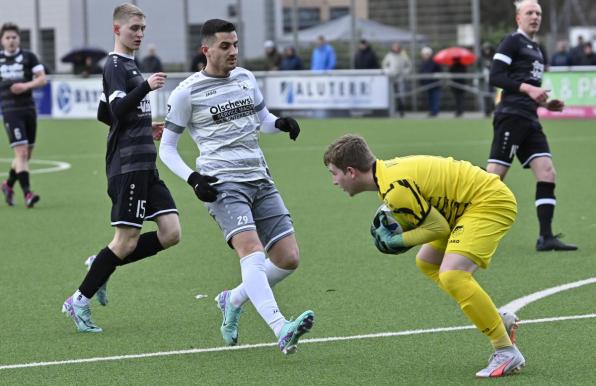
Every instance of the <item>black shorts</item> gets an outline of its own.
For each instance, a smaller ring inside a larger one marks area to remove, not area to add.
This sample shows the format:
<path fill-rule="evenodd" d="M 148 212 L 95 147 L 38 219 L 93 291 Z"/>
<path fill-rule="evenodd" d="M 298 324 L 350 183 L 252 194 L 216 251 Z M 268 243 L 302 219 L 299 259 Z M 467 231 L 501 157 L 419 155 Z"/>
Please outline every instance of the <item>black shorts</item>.
<path fill-rule="evenodd" d="M 111 226 L 127 226 L 141 228 L 144 220 L 152 220 L 161 215 L 169 213 L 178 213 L 173 199 L 166 185 L 160 178 L 157 170 L 136 171 L 118 175 L 108 179 L 108 193 L 112 201 L 111 218 Z"/>
<path fill-rule="evenodd" d="M 493 121 L 494 135 L 488 162 L 499 164 L 509 167 L 511 166 L 514 156 L 516 156 L 524 168 L 529 168 L 529 165 L 532 160 L 539 157 L 551 157 L 550 151 L 547 139 L 539 122 L 534 120 L 515 115 L 507 114 L 495 114 Z"/>
<path fill-rule="evenodd" d="M 37 114 L 35 109 L 27 109 L 25 110 L 11 111 L 3 113 L 4 126 L 8 136 L 11 148 L 20 145 L 27 145 L 32 146 L 35 144 L 37 123 Z"/>

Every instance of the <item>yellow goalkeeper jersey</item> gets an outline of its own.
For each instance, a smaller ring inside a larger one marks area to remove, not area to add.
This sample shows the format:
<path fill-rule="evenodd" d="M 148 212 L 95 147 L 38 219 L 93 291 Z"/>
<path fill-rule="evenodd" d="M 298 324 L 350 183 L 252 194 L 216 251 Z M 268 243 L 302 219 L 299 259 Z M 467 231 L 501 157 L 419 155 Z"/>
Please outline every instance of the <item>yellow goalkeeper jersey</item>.
<path fill-rule="evenodd" d="M 487 172 L 469 162 L 436 156 L 417 155 L 396 158 L 389 160 L 377 160 L 374 169 L 374 175 L 378 188 L 380 197 L 393 212 L 396 218 L 406 231 L 417 227 L 425 220 L 431 206 L 437 209 L 445 218 L 452 229 L 460 216 L 470 207 L 490 199 L 492 193 L 502 189 L 503 185 L 498 176 Z"/>

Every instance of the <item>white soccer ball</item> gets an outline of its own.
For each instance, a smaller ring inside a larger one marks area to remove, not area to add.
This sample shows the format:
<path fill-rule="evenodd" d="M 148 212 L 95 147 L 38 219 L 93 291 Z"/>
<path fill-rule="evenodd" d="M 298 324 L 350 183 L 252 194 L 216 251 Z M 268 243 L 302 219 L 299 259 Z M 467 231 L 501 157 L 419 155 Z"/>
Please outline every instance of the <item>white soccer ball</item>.
<path fill-rule="evenodd" d="M 376 211 L 371 227 L 371 234 L 375 241 L 375 245 L 380 252 L 388 254 L 400 254 L 407 251 L 412 247 L 405 247 L 391 248 L 376 239 L 376 231 L 381 227 L 387 229 L 393 234 L 399 234 L 404 232 L 404 228 L 396 218 L 391 210 L 387 206 L 383 204 Z"/>
<path fill-rule="evenodd" d="M 404 232 L 403 228 L 394 216 L 392 211 L 383 203 L 377 210 L 374 217 L 373 221 L 373 225 L 376 229 L 381 225 L 392 232 L 394 234 L 399 234 Z"/>

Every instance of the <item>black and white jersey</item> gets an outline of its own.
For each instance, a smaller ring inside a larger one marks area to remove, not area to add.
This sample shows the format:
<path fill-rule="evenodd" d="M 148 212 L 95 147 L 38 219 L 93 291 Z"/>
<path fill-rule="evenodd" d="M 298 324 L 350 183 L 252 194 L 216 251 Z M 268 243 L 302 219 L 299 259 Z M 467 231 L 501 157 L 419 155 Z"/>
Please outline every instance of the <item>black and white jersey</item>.
<path fill-rule="evenodd" d="M 35 108 L 31 89 L 21 94 L 14 94 L 10 91 L 10 87 L 15 83 L 28 82 L 33 79 L 34 74 L 44 71 L 44 67 L 39 61 L 35 54 L 29 51 L 18 49 L 15 53 L 10 55 L 4 51 L 0 51 L 0 106 L 4 112 L 23 110 Z"/>
<path fill-rule="evenodd" d="M 99 109 L 109 113 L 109 117 L 106 121 L 110 124 L 106 156 L 106 170 L 108 178 L 133 171 L 156 169 L 156 159 L 157 151 L 153 141 L 152 132 L 152 122 L 150 102 L 147 95 L 150 90 L 148 86 L 136 65 L 134 58 L 111 52 L 105 64 L 103 75 L 103 93 Z M 123 110 L 122 106 L 126 106 Z"/>
<path fill-rule="evenodd" d="M 490 76 L 490 84 L 503 89 L 501 101 L 497 107 L 496 113 L 501 113 L 518 115 L 536 120 L 538 104 L 527 95 L 519 90 L 521 83 L 527 83 L 537 87 L 541 87 L 545 64 L 545 59 L 539 45 L 522 32 L 518 31 L 505 37 L 499 45 L 493 58 Z"/>

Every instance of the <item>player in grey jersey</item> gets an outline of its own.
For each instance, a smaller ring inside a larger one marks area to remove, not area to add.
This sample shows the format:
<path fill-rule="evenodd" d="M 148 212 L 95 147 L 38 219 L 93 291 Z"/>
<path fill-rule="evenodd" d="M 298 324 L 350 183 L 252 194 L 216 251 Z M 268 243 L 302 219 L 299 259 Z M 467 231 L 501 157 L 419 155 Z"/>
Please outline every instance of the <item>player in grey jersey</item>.
<path fill-rule="evenodd" d="M 277 306 L 271 287 L 295 271 L 299 262 L 299 252 L 290 215 L 272 179 L 258 141 L 260 131 L 268 133 L 287 132 L 294 141 L 301 130 L 293 118 L 279 118 L 268 112 L 253 74 L 248 70 L 237 67 L 238 39 L 233 23 L 213 18 L 202 26 L 202 49 L 207 58 L 207 66 L 180 83 L 170 96 L 168 103 L 169 110 L 159 152 L 161 159 L 172 171 L 191 185 L 199 199 L 205 202 L 208 210 L 223 231 L 225 239 L 240 257 L 242 284 L 230 291 L 224 291 L 215 298 L 223 316 L 221 332 L 226 345 L 236 345 L 238 340 L 238 322 L 243 304 L 249 299 L 277 336 L 279 347 L 284 354 L 294 353 L 299 338 L 311 329 L 315 314 L 310 310 L 303 313 L 294 321 L 287 321 Z M 177 151 L 177 142 L 186 127 L 200 151 L 195 170 L 186 165 Z"/>

